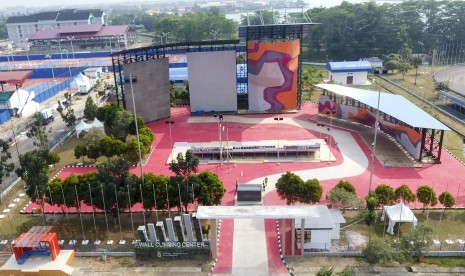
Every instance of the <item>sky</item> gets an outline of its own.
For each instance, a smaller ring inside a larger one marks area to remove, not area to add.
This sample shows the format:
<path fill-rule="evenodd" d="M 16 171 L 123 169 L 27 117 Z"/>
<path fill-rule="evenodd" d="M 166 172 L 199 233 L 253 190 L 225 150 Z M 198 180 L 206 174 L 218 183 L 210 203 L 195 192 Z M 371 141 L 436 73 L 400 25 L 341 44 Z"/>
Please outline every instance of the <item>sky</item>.
<path fill-rule="evenodd" d="M 106 4 L 119 3 L 128 3 L 128 0 L 18 0 L 14 1 L 8 0 L 0 0 L 0 7 L 18 7 L 16 6 L 31 7 L 62 6 L 70 7 L 77 6 L 77 5 L 82 6 L 88 4 L 93 4 L 94 7 L 97 3 L 102 5 Z M 309 7 L 324 6 L 326 7 L 339 5 L 343 0 L 303 0 L 311 5 Z M 366 2 L 370 0 L 347 0 L 348 2 L 357 3 Z M 166 2 L 170 0 L 146 0 L 143 2 Z M 184 0 L 184 2 L 191 2 L 193 3 L 197 0 Z M 386 2 L 384 1 L 376 1 L 379 2 Z M 395 0 L 392 2 L 396 2 Z"/>

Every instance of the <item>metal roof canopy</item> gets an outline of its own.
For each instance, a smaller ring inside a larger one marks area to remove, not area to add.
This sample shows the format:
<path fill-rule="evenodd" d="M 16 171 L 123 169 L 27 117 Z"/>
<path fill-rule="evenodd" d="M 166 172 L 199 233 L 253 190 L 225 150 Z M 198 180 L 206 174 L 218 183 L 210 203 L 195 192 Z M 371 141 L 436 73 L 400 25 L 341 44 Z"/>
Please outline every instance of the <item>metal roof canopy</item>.
<path fill-rule="evenodd" d="M 292 219 L 315 218 L 320 218 L 321 216 L 318 205 L 313 205 L 311 206 L 199 206 L 197 211 L 196 218 L 199 219 L 273 219 Z"/>
<path fill-rule="evenodd" d="M 47 234 L 51 231 L 53 227 L 51 226 L 34 226 L 16 243 L 15 247 L 36 247 Z"/>
<path fill-rule="evenodd" d="M 330 84 L 318 84 L 316 86 L 325 90 L 354 99 L 377 110 L 378 96 L 380 93 L 379 110 L 380 111 L 405 123 L 413 127 L 425 129 L 446 130 L 450 130 L 447 126 L 442 123 L 402 96 L 375 91 Z"/>
<path fill-rule="evenodd" d="M 14 71 L 10 72 L 0 72 L 0 84 L 5 84 L 9 83 L 22 85 L 29 77 L 31 74 L 32 76 L 33 71 Z"/>

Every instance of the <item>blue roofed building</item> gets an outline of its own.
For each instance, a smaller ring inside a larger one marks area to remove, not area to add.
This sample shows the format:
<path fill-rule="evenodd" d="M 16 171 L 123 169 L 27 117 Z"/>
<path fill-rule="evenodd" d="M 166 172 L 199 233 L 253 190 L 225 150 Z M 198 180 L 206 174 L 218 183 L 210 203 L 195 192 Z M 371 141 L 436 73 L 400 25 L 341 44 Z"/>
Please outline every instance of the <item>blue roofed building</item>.
<path fill-rule="evenodd" d="M 368 61 L 346 61 L 342 62 L 328 62 L 326 66 L 329 73 L 329 80 L 336 83 L 344 85 L 368 85 L 372 84 L 368 80 L 368 74 L 372 69 L 372 64 Z"/>

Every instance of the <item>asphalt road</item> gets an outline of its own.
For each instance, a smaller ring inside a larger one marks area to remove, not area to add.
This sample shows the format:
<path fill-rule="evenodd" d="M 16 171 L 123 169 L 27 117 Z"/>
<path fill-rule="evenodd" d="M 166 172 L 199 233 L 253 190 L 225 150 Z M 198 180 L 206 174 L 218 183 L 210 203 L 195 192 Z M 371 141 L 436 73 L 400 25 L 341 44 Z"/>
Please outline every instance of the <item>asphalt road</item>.
<path fill-rule="evenodd" d="M 12 118 L 12 121 L 6 123 L 6 127 L 0 129 L 0 137 L 7 137 L 12 135 L 12 131 L 5 128 L 9 129 L 12 124 L 15 129 L 23 129 L 20 131 L 15 130 L 16 140 L 16 144 L 13 139 L 9 150 L 12 156 L 11 160 L 15 165 L 16 169 L 19 165 L 18 153 L 23 154 L 35 148 L 33 139 L 27 138 L 26 133 L 28 129 L 27 122 L 32 118 Z M 51 122 L 46 126 L 46 130 L 48 138 L 49 147 L 53 146 L 64 137 L 65 137 L 71 128 L 68 128 L 58 112 L 54 111 L 53 113 L 55 120 Z M 96 103 L 96 92 L 92 92 L 85 95 L 76 94 L 73 98 L 72 108 L 74 109 L 75 116 L 80 119 L 75 123 L 78 124 L 84 112 L 85 102 L 88 96 L 94 97 L 93 98 Z M 41 104 L 41 108 L 49 107 L 56 103 L 58 98 L 64 98 L 64 94 L 71 91 L 68 89 L 59 93 L 45 102 Z M 4 177 L 0 187 L 0 193 L 6 189 L 13 181 L 17 179 L 17 175 L 13 172 L 9 177 Z M 108 83 L 112 83 L 112 79 L 104 79 Z"/>
<path fill-rule="evenodd" d="M 465 96 L 465 66 L 461 65 L 457 65 L 457 66 L 450 67 L 440 71 L 436 72 L 434 76 L 436 81 L 443 82 L 449 82 L 449 88 Z"/>

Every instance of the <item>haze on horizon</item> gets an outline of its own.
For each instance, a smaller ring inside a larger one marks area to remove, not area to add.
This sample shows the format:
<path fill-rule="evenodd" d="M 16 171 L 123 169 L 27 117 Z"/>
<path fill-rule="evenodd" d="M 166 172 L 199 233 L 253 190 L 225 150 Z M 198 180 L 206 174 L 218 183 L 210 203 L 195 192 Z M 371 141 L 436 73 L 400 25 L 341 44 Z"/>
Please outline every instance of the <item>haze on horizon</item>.
<path fill-rule="evenodd" d="M 75 7 L 80 8 L 87 5 L 91 8 L 98 8 L 99 6 L 103 6 L 111 4 L 123 4 L 128 5 L 145 4 L 175 1 L 178 2 L 190 3 L 194 4 L 197 0 L 136 0 L 130 3 L 126 0 L 97 0 L 99 1 L 91 0 L 21 0 L 13 1 L 1 0 L 1 2 L 7 2 L 0 5 L 0 10 L 2 9 L 14 7 L 25 7 L 26 9 L 29 7 L 36 9 L 42 7 L 74 8 Z M 307 8 L 317 7 L 321 6 L 325 7 L 338 6 L 343 0 L 304 0 L 307 4 Z M 357 3 L 367 2 L 371 0 L 345 0 L 346 2 Z M 379 0 L 375 2 L 399 2 L 403 0 Z M 27 10 L 24 11 L 28 14 Z"/>

